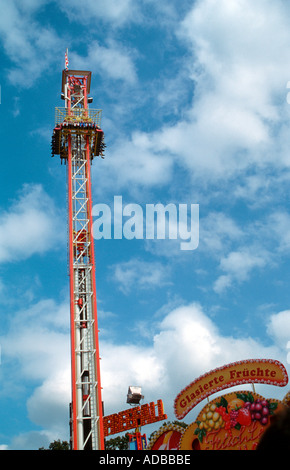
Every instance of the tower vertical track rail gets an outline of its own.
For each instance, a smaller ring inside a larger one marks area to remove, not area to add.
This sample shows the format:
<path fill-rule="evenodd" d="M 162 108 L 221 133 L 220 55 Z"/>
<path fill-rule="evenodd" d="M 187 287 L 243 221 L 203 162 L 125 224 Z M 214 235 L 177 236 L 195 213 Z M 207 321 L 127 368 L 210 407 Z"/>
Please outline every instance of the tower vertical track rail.
<path fill-rule="evenodd" d="M 59 154 L 61 158 L 67 164 L 68 186 L 68 238 L 70 289 L 70 300 L 72 392 L 71 416 L 72 430 L 71 437 L 73 450 L 104 450 L 104 442 L 99 351 L 96 292 L 95 265 L 94 245 L 92 224 L 91 164 L 94 156 L 102 156 L 104 147 L 103 138 L 103 132 L 100 128 L 100 110 L 92 110 L 88 108 L 88 94 L 90 90 L 91 72 L 71 70 L 64 70 L 62 80 L 62 90 L 65 101 L 65 108 L 56 108 L 56 120 L 52 140 L 52 155 Z"/>

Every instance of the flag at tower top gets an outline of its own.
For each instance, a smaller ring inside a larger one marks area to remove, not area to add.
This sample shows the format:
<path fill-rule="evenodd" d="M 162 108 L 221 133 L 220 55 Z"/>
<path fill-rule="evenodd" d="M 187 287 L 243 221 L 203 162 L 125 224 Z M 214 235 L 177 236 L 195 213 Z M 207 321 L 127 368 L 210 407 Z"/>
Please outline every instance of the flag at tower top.
<path fill-rule="evenodd" d="M 68 70 L 69 61 L 68 60 L 68 50 L 67 48 L 65 55 L 65 69 Z"/>

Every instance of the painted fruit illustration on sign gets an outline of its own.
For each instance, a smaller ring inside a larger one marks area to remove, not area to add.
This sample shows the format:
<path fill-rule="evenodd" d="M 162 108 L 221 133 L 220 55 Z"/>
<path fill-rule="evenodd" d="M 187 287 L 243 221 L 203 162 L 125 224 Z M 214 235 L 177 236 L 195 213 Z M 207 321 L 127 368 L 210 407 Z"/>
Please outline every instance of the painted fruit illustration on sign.
<path fill-rule="evenodd" d="M 279 400 L 269 399 L 248 391 L 240 391 L 219 397 L 209 403 L 202 409 L 194 423 L 188 427 L 182 437 L 180 446 L 180 450 L 199 449 L 254 449 L 257 444 L 259 439 L 264 431 L 270 423 L 271 416 L 284 406 Z"/>

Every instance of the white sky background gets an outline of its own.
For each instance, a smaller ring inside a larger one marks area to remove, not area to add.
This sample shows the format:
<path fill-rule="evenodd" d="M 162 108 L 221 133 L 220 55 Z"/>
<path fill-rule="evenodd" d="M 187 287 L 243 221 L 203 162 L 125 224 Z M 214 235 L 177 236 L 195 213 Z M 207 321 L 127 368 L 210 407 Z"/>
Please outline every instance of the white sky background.
<path fill-rule="evenodd" d="M 84 2 L 68 1 L 1 0 L 0 37 L 3 60 L 3 81 L 14 93 L 9 102 L 10 120 L 18 126 L 24 125 L 24 110 L 48 69 L 54 69 L 53 79 L 60 87 L 62 59 L 58 57 L 70 42 L 70 65 L 92 70 L 97 83 L 102 75 L 106 99 L 103 126 L 109 141 L 106 160 L 93 166 L 94 200 L 111 201 L 114 195 L 124 192 L 127 202 L 156 203 L 170 194 L 174 202 L 200 203 L 200 246 L 190 261 L 174 247 L 148 242 L 138 251 L 125 245 L 118 258 L 108 254 L 103 271 L 107 285 L 99 283 L 99 319 L 102 326 L 100 340 L 103 394 L 106 415 L 124 409 L 128 385 L 141 385 L 147 402 L 163 399 L 169 419 L 174 419 L 173 402 L 178 392 L 201 374 L 227 363 L 248 358 L 271 358 L 280 360 L 289 370 L 290 312 L 287 281 L 290 241 L 290 221 L 288 205 L 290 108 L 287 102 L 287 83 L 290 78 L 290 7 L 286 1 L 215 0 L 187 1 L 178 15 L 178 2 L 129 1 Z M 46 291 L 46 259 L 55 259 L 55 274 L 61 264 L 66 269 L 66 215 L 61 193 L 51 191 L 65 174 L 55 161 L 41 165 L 32 157 L 29 172 L 20 159 L 20 153 L 16 147 L 13 151 L 18 168 L 9 190 L 10 167 L 6 168 L 0 202 L 0 279 L 1 311 L 4 319 L 1 331 L 0 403 L 6 404 L 11 390 L 21 409 L 18 421 L 9 423 L 9 439 L 3 426 L 0 432 L 2 448 L 37 448 L 59 438 L 68 440 L 68 404 L 70 400 L 70 361 L 68 300 L 65 275 L 54 296 L 50 281 Z M 149 40 L 150 27 L 156 35 L 156 48 L 160 47 L 164 54 L 174 51 L 179 60 L 172 76 L 163 64 L 152 82 L 145 75 L 147 49 L 140 39 Z M 51 96 L 44 105 L 53 113 L 45 117 L 35 114 L 33 127 L 24 133 L 37 136 L 49 147 L 54 107 L 59 105 L 59 96 Z M 272 288 L 272 302 L 257 297 L 256 305 L 242 316 L 238 292 L 247 285 L 250 299 L 255 297 L 255 283 L 262 283 Z M 197 278 L 185 295 L 173 274 L 182 268 L 184 285 L 190 271 Z M 266 396 L 281 398 L 289 390 L 257 385 L 256 390 Z M 129 322 L 128 305 L 133 316 L 130 335 L 117 336 L 118 325 Z M 160 295 L 147 316 L 137 314 L 147 298 Z M 88 40 L 78 46 L 75 33 L 85 28 Z M 53 13 L 63 15 L 63 25 L 53 19 Z M 156 31 L 159 27 L 165 33 L 162 45 Z M 285 296 L 281 301 L 279 287 L 283 280 Z M 134 41 L 134 27 L 139 29 L 139 42 Z M 235 203 L 243 205 L 241 213 L 232 209 Z M 24 272 L 35 272 L 30 283 Z M 230 308 L 231 319 L 227 328 L 225 319 Z M 101 20 L 103 36 L 95 27 Z M 49 159 L 49 149 L 38 159 Z M 123 302 L 107 300 L 119 295 Z M 134 301 L 137 294 L 143 297 L 139 304 Z M 50 21 L 43 20 L 46 7 Z M 187 422 L 196 419 L 192 410 Z M 102 94 L 101 83 L 94 90 Z M 278 278 L 271 280 L 271 273 L 278 273 Z"/>

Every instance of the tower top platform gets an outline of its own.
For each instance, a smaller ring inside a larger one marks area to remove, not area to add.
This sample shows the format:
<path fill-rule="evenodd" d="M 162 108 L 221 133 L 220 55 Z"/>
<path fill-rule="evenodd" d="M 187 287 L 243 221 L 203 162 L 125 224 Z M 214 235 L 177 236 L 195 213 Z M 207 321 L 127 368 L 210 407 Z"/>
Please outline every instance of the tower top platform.
<path fill-rule="evenodd" d="M 91 79 L 92 72 L 90 71 L 74 70 L 70 70 L 64 69 L 62 73 L 62 91 L 64 94 L 64 89 L 66 81 L 67 76 L 71 76 L 82 77 L 87 76 L 87 93 L 90 93 L 90 89 Z"/>

